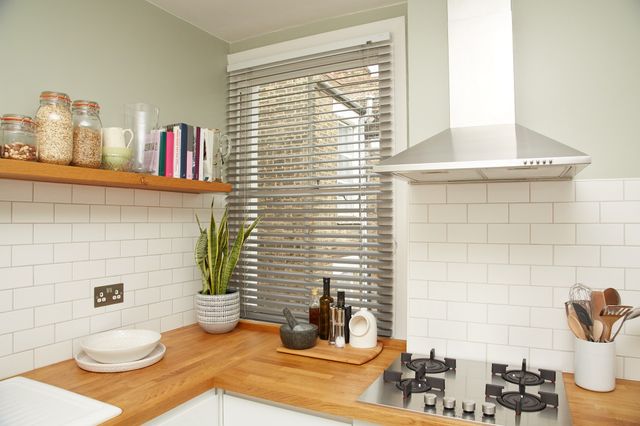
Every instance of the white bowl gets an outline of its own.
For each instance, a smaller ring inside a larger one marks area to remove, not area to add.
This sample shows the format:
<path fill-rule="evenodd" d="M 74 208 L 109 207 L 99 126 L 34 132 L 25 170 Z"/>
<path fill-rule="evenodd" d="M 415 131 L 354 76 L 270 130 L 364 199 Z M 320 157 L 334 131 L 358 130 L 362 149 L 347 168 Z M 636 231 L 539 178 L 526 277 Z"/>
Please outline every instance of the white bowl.
<path fill-rule="evenodd" d="M 157 345 L 161 337 L 160 333 L 151 330 L 135 329 L 130 330 L 113 330 L 93 335 L 86 338 L 81 342 L 81 346 L 85 353 L 98 362 L 110 364 L 135 361 L 143 358 L 149 354 Z"/>

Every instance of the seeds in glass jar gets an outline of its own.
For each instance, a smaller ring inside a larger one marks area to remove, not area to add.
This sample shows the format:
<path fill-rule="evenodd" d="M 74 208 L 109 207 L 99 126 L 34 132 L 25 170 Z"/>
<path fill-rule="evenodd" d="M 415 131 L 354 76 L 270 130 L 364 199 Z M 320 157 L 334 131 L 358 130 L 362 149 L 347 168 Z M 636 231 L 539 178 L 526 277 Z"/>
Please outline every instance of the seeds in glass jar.
<path fill-rule="evenodd" d="M 61 104 L 48 104 L 41 105 L 36 114 L 36 137 L 38 145 L 40 161 L 57 164 L 66 165 L 70 163 L 73 157 L 73 130 L 71 113 L 69 109 Z"/>
<path fill-rule="evenodd" d="M 0 151 L 2 158 L 8 159 L 12 159 L 30 161 L 37 161 L 37 151 L 36 147 L 31 145 L 18 142 L 15 142 L 11 144 L 5 144 L 4 147 L 0 146 Z"/>
<path fill-rule="evenodd" d="M 72 164 L 78 166 L 93 168 L 97 168 L 101 166 L 102 146 L 101 135 L 100 131 L 94 129 L 83 127 L 76 127 L 73 131 L 73 159 Z"/>

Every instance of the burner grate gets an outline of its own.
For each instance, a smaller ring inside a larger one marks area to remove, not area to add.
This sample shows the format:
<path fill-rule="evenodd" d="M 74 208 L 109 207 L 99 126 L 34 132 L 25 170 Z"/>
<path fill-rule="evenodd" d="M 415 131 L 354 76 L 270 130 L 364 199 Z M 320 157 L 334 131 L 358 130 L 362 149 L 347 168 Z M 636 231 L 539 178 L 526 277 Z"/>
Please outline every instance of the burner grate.
<path fill-rule="evenodd" d="M 502 405 L 513 410 L 525 412 L 533 412 L 540 411 L 547 407 L 546 405 L 541 399 L 534 395 L 527 393 L 522 393 L 515 391 L 511 392 L 505 392 L 496 400 Z"/>
<path fill-rule="evenodd" d="M 544 379 L 537 374 L 529 371 L 515 370 L 509 370 L 501 375 L 503 379 L 511 383 L 520 385 L 521 384 L 527 386 L 535 386 L 544 383 Z"/>
<path fill-rule="evenodd" d="M 425 392 L 431 389 L 431 386 L 425 380 L 411 379 L 404 379 L 397 383 L 396 382 L 396 387 L 401 390 L 406 390 L 410 393 L 418 393 Z"/>
<path fill-rule="evenodd" d="M 435 349 L 431 349 L 429 358 L 423 358 L 411 359 L 411 354 L 407 353 L 402 353 L 402 360 L 408 368 L 414 371 L 419 371 L 423 366 L 426 374 L 435 374 L 445 372 L 451 369 L 455 371 L 456 365 L 456 360 L 454 359 L 446 358 L 442 361 L 435 358 Z"/>

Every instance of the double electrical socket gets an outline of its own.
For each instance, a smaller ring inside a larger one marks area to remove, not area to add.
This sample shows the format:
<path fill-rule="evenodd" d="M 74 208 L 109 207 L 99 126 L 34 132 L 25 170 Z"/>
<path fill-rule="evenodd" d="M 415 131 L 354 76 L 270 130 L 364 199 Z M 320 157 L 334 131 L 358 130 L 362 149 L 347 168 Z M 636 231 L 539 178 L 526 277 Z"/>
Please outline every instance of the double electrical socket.
<path fill-rule="evenodd" d="M 114 304 L 123 303 L 124 299 L 124 283 L 117 283 L 119 284 L 114 284 L 96 287 L 94 289 L 94 306 L 95 308 Z"/>

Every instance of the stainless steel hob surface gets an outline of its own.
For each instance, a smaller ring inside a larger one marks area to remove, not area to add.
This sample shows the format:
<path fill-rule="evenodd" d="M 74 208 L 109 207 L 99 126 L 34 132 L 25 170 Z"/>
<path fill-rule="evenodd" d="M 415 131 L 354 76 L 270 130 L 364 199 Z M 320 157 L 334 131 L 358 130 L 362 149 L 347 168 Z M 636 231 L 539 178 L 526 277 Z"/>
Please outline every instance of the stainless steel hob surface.
<path fill-rule="evenodd" d="M 563 426 L 572 424 L 561 373 L 527 366 L 526 370 L 539 378 L 527 376 L 517 384 L 506 381 L 502 374 L 507 370 L 506 375 L 513 381 L 518 381 L 521 376 L 519 372 L 523 366 L 486 363 L 475 361 L 446 359 L 435 357 L 433 350 L 430 355 L 402 354 L 387 369 L 384 374 L 377 378 L 357 400 L 361 402 L 413 411 L 422 415 L 448 417 L 483 424 L 531 426 Z M 519 393 L 525 392 L 536 397 L 524 399 L 520 409 L 538 409 L 538 411 L 522 411 L 518 416 L 516 410 L 505 407 L 498 400 L 500 394 L 508 402 L 521 400 Z M 447 371 L 436 373 L 421 372 L 421 366 L 443 370 L 434 364 L 434 359 L 446 367 Z M 415 372 L 432 389 L 424 391 L 425 384 L 406 381 L 417 377 Z M 426 363 L 416 363 L 415 359 L 423 359 Z M 483 411 L 490 413 L 494 411 L 494 415 L 484 415 Z M 409 393 L 409 389 L 414 389 L 416 393 Z M 545 408 L 536 407 L 539 402 Z M 541 384 L 530 384 L 539 382 L 545 381 Z"/>

